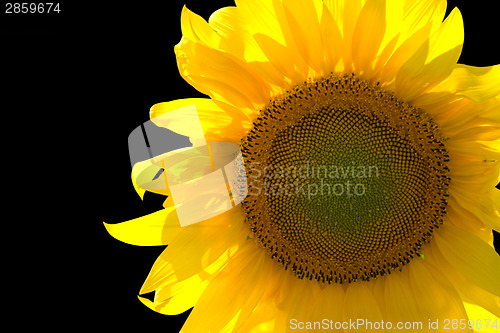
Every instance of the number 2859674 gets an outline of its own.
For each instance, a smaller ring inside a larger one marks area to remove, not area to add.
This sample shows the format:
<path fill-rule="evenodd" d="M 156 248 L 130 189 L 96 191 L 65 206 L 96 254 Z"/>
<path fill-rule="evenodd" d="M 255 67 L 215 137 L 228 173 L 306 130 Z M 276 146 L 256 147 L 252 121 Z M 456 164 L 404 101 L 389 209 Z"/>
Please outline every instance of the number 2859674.
<path fill-rule="evenodd" d="M 44 14 L 57 13 L 55 14 L 61 13 L 60 4 L 58 3 L 5 3 L 5 14 Z"/>

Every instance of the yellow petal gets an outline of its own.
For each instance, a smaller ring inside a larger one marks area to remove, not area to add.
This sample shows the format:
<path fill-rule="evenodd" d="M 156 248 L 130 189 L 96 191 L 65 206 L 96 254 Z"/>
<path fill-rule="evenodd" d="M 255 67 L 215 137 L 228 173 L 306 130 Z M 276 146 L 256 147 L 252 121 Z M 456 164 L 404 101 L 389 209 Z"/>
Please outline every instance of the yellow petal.
<path fill-rule="evenodd" d="M 317 306 L 319 311 L 320 309 L 319 318 L 323 319 L 326 318 L 335 322 L 342 322 L 342 309 L 344 304 L 345 294 L 344 290 L 342 286 L 338 284 L 334 284 L 328 286 L 322 290 L 321 297 L 321 306 Z"/>
<path fill-rule="evenodd" d="M 413 295 L 410 282 L 409 272 L 406 267 L 400 272 L 396 271 L 385 278 L 384 298 L 386 307 L 387 319 L 393 323 L 400 322 L 421 322 L 426 324 L 427 319 L 422 316 L 418 308 L 418 298 Z M 413 327 L 413 332 L 424 332 L 428 330 L 423 326 L 421 327 Z"/>
<path fill-rule="evenodd" d="M 432 24 L 430 23 L 423 27 L 410 36 L 399 46 L 396 49 L 391 55 L 389 59 L 385 64 L 381 62 L 376 64 L 382 68 L 378 70 L 381 71 L 380 80 L 383 84 L 392 82 L 401 68 L 416 52 L 428 38 Z M 399 43 L 402 38 L 399 36 L 397 43 Z"/>
<path fill-rule="evenodd" d="M 254 311 L 251 316 L 244 324 L 239 331 L 243 332 L 254 333 L 258 333 L 277 332 L 274 329 L 274 324 L 277 310 L 273 302 L 269 301 L 260 301 L 257 305 Z"/>
<path fill-rule="evenodd" d="M 155 311 L 163 314 L 174 315 L 184 312 L 195 305 L 199 298 L 210 282 L 221 270 L 227 262 L 227 258 L 221 257 L 205 269 L 190 277 L 183 280 L 177 281 L 172 280 L 170 284 L 166 283 L 156 289 L 153 303 L 145 304 Z M 143 287 L 141 291 L 145 290 Z"/>
<path fill-rule="evenodd" d="M 300 0 L 283 0 L 283 7 L 286 19 L 293 39 L 298 50 L 304 61 L 317 72 L 321 72 L 323 60 L 323 55 L 321 51 L 321 40 L 319 20 L 321 16 L 322 2 L 317 0 L 306 1 Z"/>
<path fill-rule="evenodd" d="M 456 7 L 446 19 L 436 32 L 432 34 L 428 41 L 415 53 L 399 71 L 396 78 L 396 93 L 400 98 L 411 101 L 423 93 L 436 85 L 450 75 L 458 60 L 462 50 L 464 35 L 463 20 L 460 12 Z"/>
<path fill-rule="evenodd" d="M 447 0 L 430 0 L 426 1 L 416 0 L 408 0 L 404 2 L 404 15 L 401 30 L 401 43 L 405 41 L 410 36 L 430 24 L 431 28 L 428 32 L 435 32 L 441 24 L 444 18 L 446 12 L 447 4 Z"/>
<path fill-rule="evenodd" d="M 352 59 L 355 71 L 358 74 L 366 74 L 371 72 L 373 63 L 385 34 L 386 20 L 386 2 L 378 0 L 367 0 L 361 11 L 353 34 L 352 49 Z"/>
<path fill-rule="evenodd" d="M 269 36 L 273 39 L 282 44 L 285 42 L 279 21 L 277 20 L 273 0 L 235 0 L 236 6 L 240 10 L 241 14 L 247 21 L 253 34 L 263 33 Z"/>
<path fill-rule="evenodd" d="M 443 256 L 437 246 L 436 242 L 432 241 L 426 246 L 425 253 L 425 260 L 427 261 L 439 270 L 455 287 L 462 297 L 464 301 L 470 302 L 478 305 L 498 316 L 500 316 L 500 297 L 492 294 L 479 287 L 474 283 L 465 278 L 463 274 L 456 270 Z"/>
<path fill-rule="evenodd" d="M 477 67 L 457 64 L 450 76 L 431 91 L 449 91 L 466 97 L 476 102 L 481 102 L 491 98 L 494 98 L 500 95 L 500 65 L 485 67 Z"/>
<path fill-rule="evenodd" d="M 301 82 L 307 77 L 307 67 L 298 52 L 287 25 L 282 4 L 271 0 L 236 0 L 238 15 L 241 18 L 245 33 L 240 40 L 244 43 L 245 53 L 245 59 L 262 75 L 267 72 L 271 73 L 272 83 L 287 89 L 291 87 L 290 80 Z"/>
<path fill-rule="evenodd" d="M 255 31 L 253 35 L 263 52 L 276 69 L 282 71 L 285 76 L 295 83 L 304 82 L 307 78 L 309 73 L 310 67 L 304 55 L 306 51 L 301 49 L 308 46 L 299 43 L 304 43 L 304 32 L 297 27 L 298 22 L 296 22 L 290 12 L 281 1 L 271 0 L 272 6 L 272 16 L 278 25 L 280 34 L 276 35 L 270 34 L 265 31 Z"/>
<path fill-rule="evenodd" d="M 190 41 L 184 37 L 175 48 L 179 70 L 181 75 L 192 85 L 197 89 L 213 98 L 214 99 L 224 101 L 228 92 L 236 93 L 239 98 L 230 100 L 231 104 L 238 106 L 259 109 L 267 102 L 270 96 L 270 89 L 269 84 L 262 79 L 246 62 L 234 56 L 220 50 L 214 49 L 203 44 Z"/>
<path fill-rule="evenodd" d="M 273 261 L 269 259 L 262 249 L 257 248 L 252 246 L 252 251 L 259 251 L 260 258 L 254 262 L 255 265 L 253 269 L 259 271 L 259 278 L 249 283 L 254 282 L 262 286 L 256 287 L 252 287 L 252 291 L 246 298 L 246 299 L 240 307 L 240 311 L 237 320 L 234 324 L 234 331 L 238 331 L 252 318 L 257 319 L 254 313 L 258 308 L 259 303 L 263 302 L 266 290 L 268 289 L 268 285 L 274 284 L 273 276 L 275 265 Z M 270 321 L 268 316 L 264 316 L 264 320 L 260 319 L 265 326 L 269 327 Z M 252 275 L 254 273 L 250 270 L 244 274 Z"/>
<path fill-rule="evenodd" d="M 323 9 L 321 18 L 320 29 L 322 44 L 322 53 L 324 56 L 324 65 L 323 72 L 328 73 L 333 72 L 342 55 L 342 37 L 338 26 L 327 7 L 325 1 L 323 4 L 324 8 Z"/>
<path fill-rule="evenodd" d="M 330 13 L 335 22 L 339 28 L 339 30 L 342 34 L 343 31 L 343 27 L 344 11 L 346 0 L 324 0 L 323 2 Z"/>
<path fill-rule="evenodd" d="M 436 31 L 436 32 L 431 35 L 429 41 L 430 45 L 426 63 L 429 63 L 440 56 L 454 50 L 458 47 L 461 49 L 464 39 L 464 30 L 462 14 L 458 8 L 454 8 L 446 19 Z M 460 55 L 460 51 L 456 56 L 457 60 Z M 456 61 L 452 67 L 453 68 L 455 67 Z"/>
<path fill-rule="evenodd" d="M 450 186 L 450 204 L 454 200 L 453 204 L 457 204 L 470 212 L 476 216 L 488 227 L 496 230 L 500 229 L 500 218 L 496 210 L 498 206 L 498 203 L 494 196 L 497 191 L 493 188 L 494 184 L 489 184 L 489 185 L 493 191 L 489 191 L 487 196 L 481 197 L 470 197 L 468 190 L 462 188 L 462 189 L 455 185 Z"/>
<path fill-rule="evenodd" d="M 397 0 L 386 0 L 385 23 L 385 31 L 382 42 L 381 42 L 378 53 L 373 60 L 374 62 L 373 74 L 366 77 L 370 80 L 380 82 L 382 86 L 386 86 L 391 80 L 384 79 L 385 76 L 390 76 L 387 72 L 387 63 L 396 50 L 396 47 L 400 38 L 404 9 L 404 2 Z"/>
<path fill-rule="evenodd" d="M 183 75 L 183 78 L 198 91 L 209 96 L 214 100 L 218 100 L 227 104 L 233 105 L 238 108 L 255 111 L 256 109 L 244 93 L 227 84 L 216 79 L 210 78 L 195 74 L 188 74 L 186 71 Z M 181 60 L 179 60 L 179 55 L 181 51 L 175 52 L 178 57 L 178 65 Z"/>
<path fill-rule="evenodd" d="M 266 283 L 270 276 L 270 270 L 271 266 L 269 260 L 262 249 L 257 249 L 253 243 L 246 243 L 246 246 L 240 249 L 237 254 L 228 264 L 210 283 L 195 306 L 184 326 L 183 331 L 189 332 L 203 330 L 206 332 L 220 332 L 237 314 L 242 317 L 242 322 L 245 322 L 247 317 L 252 313 L 261 298 L 266 287 Z M 239 327 L 235 327 L 236 332 Z"/>
<path fill-rule="evenodd" d="M 208 24 L 213 30 L 217 31 L 217 35 L 221 36 L 219 48 L 228 52 L 242 59 L 245 59 L 245 51 L 244 42 L 248 42 L 250 40 L 237 40 L 237 38 L 247 33 L 242 26 L 244 24 L 241 17 L 239 8 L 232 6 L 221 8 L 212 13 L 209 19 Z"/>
<path fill-rule="evenodd" d="M 488 311 L 477 305 L 468 303 L 464 303 L 465 308 L 467 312 L 469 319 L 468 324 L 472 326 L 475 333 L 497 333 L 500 329 L 500 318 L 494 315 Z"/>
<path fill-rule="evenodd" d="M 214 48 L 218 47 L 221 41 L 221 38 L 216 31 L 215 32 L 204 19 L 198 15 L 192 12 L 184 5 L 181 14 L 181 29 L 183 37 L 191 40 L 194 42 L 198 42 Z"/>
<path fill-rule="evenodd" d="M 146 190 L 140 186 L 137 182 L 137 177 L 138 173 L 142 173 L 136 169 L 135 173 L 133 168 L 137 166 L 133 166 L 132 173 L 131 171 L 131 176 L 132 184 L 136 192 L 142 200 L 143 200 Z M 149 180 L 153 179 L 156 175 L 156 174 L 151 177 L 150 178 L 148 174 L 148 180 Z M 146 167 L 145 165 L 141 165 L 140 168 L 144 170 Z"/>
<path fill-rule="evenodd" d="M 492 200 L 494 204 L 494 211 L 496 214 L 497 219 L 499 219 L 500 221 L 500 191 L 498 190 L 492 190 Z M 500 183 L 500 173 L 498 176 L 498 180 Z M 499 228 L 495 230 L 500 230 L 500 228 Z"/>
<path fill-rule="evenodd" d="M 482 117 L 491 121 L 498 125 L 500 125 L 500 96 L 497 96 L 496 98 L 489 101 L 491 106 L 488 111 L 483 114 Z M 498 151 L 500 151 L 500 143 L 497 147 Z"/>
<path fill-rule="evenodd" d="M 469 280 L 485 290 L 490 292 L 500 297 L 500 285 L 497 279 L 500 274 L 500 258 L 489 245 L 477 237 L 461 229 L 448 225 L 443 225 L 435 234 L 436 241 L 439 249 L 444 258 L 459 271 Z"/>
<path fill-rule="evenodd" d="M 206 141 L 228 141 L 235 142 L 241 138 L 251 126 L 251 122 L 246 114 L 231 106 L 214 100 L 201 98 L 189 98 L 160 103 L 153 105 L 150 110 L 150 117 L 154 123 L 182 135 L 189 136 L 192 134 L 192 127 L 193 121 L 200 121 Z M 183 108 L 194 104 L 196 108 L 198 119 L 174 119 L 167 122 L 163 120 L 162 116 L 172 111 Z"/>
<path fill-rule="evenodd" d="M 174 207 L 163 209 L 154 213 L 128 221 L 116 224 L 103 223 L 109 234 L 115 238 L 123 242 L 134 245 L 145 246 L 152 246 L 165 245 L 171 242 L 180 230 L 180 226 Z"/>
<path fill-rule="evenodd" d="M 287 331 L 294 332 L 294 327 L 293 323 L 303 322 L 319 322 L 324 318 L 320 318 L 321 312 L 315 310 L 319 305 L 321 297 L 322 297 L 320 288 L 316 281 L 303 281 L 298 282 L 293 290 L 293 294 L 286 305 L 288 311 L 286 323 L 289 323 L 290 327 Z M 311 306 L 311 304 L 316 304 L 316 306 Z"/>
<path fill-rule="evenodd" d="M 295 277 L 289 270 L 284 270 L 283 266 L 272 260 L 268 257 L 270 273 L 265 283 L 266 289 L 253 314 L 247 320 L 241 327 L 241 332 L 286 332 L 288 325 L 286 321 L 287 315 L 287 310 L 284 305 L 288 297 L 293 297 L 292 286 L 297 284 L 300 280 Z"/>
<path fill-rule="evenodd" d="M 242 222 L 243 218 L 241 210 L 237 207 L 211 219 L 195 224 L 183 227 L 176 237 L 169 244 L 169 245 L 156 260 L 148 276 L 141 289 L 140 294 L 144 294 L 152 291 L 178 282 L 187 279 L 205 269 L 216 262 L 224 263 L 230 259 L 238 248 L 240 244 L 245 242 L 248 230 Z"/>
<path fill-rule="evenodd" d="M 343 47 L 344 52 L 343 57 L 343 62 L 344 66 L 343 71 L 348 73 L 353 71 L 352 64 L 352 48 L 353 36 L 358 18 L 362 8 L 365 1 L 363 0 L 342 0 L 338 5 L 337 9 L 343 10 L 343 13 L 336 13 L 339 15 L 344 17 L 340 21 L 343 27 L 342 32 L 344 44 Z"/>
<path fill-rule="evenodd" d="M 357 329 L 348 329 L 344 332 L 372 332 L 374 329 L 367 326 L 368 322 L 375 323 L 380 323 L 383 319 L 379 305 L 365 282 L 357 282 L 349 284 L 345 296 L 343 315 L 343 321 L 348 322 L 353 321 L 355 322 L 359 319 L 364 320 L 366 324 L 357 326 Z"/>
<path fill-rule="evenodd" d="M 205 282 L 210 281 L 221 271 L 228 261 L 228 257 L 220 256 L 219 258 L 205 268 L 202 269 L 195 274 L 183 279 L 180 278 L 176 279 L 171 279 L 167 282 L 160 284 L 156 284 L 154 303 L 166 301 L 175 296 L 184 294 L 191 289 L 201 284 L 205 284 Z M 141 289 L 140 294 L 142 294 L 153 291 L 146 288 L 147 284 L 146 282 Z M 188 275 L 181 272 L 172 272 L 179 277 Z"/>
<path fill-rule="evenodd" d="M 140 296 L 138 296 L 139 300 L 145 305 L 152 310 L 159 313 L 167 315 L 177 315 L 182 313 L 193 307 L 208 284 L 208 280 L 203 283 L 193 284 L 189 287 L 191 288 L 186 288 L 183 293 L 176 295 L 164 300 L 158 301 L 156 299 L 156 295 L 153 303 L 150 300 Z M 161 289 L 158 294 L 161 296 Z"/>
<path fill-rule="evenodd" d="M 156 260 L 147 278 L 140 289 L 139 294 L 146 294 L 153 291 L 162 289 L 167 290 L 171 293 L 176 289 L 182 288 L 186 285 L 190 285 L 198 281 L 196 275 L 198 274 L 205 279 L 207 278 L 206 274 L 212 274 L 217 273 L 224 266 L 237 250 L 237 246 L 233 246 L 223 251 L 216 248 L 214 255 L 215 259 L 207 258 L 194 257 L 192 251 L 186 250 L 190 252 L 191 257 L 183 255 L 182 250 L 178 249 L 172 249 L 173 246 L 169 245 Z M 175 262 L 168 262 L 171 258 L 175 258 Z"/>
<path fill-rule="evenodd" d="M 253 36 L 257 43 L 269 62 L 275 69 L 281 73 L 292 83 L 304 82 L 307 78 L 307 70 L 303 70 L 304 68 L 303 64 L 296 64 L 299 62 L 303 63 L 302 59 L 298 54 L 294 54 L 296 50 L 291 48 L 290 46 L 286 46 L 271 38 L 265 34 L 257 34 Z M 292 88 L 290 84 L 288 88 Z"/>
<path fill-rule="evenodd" d="M 383 40 L 381 44 L 381 49 L 388 45 L 394 38 L 398 39 L 402 28 L 403 23 L 404 7 L 404 1 L 396 0 L 386 0 L 385 9 L 386 7 L 385 18 L 385 32 Z"/>
<path fill-rule="evenodd" d="M 170 279 L 159 286 L 157 285 L 153 302 L 148 302 L 141 297 L 139 297 L 144 304 L 153 310 L 162 314 L 175 315 L 183 312 L 194 306 L 210 282 L 223 268 L 228 263 L 228 258 L 222 256 L 206 268 L 187 278 L 183 279 Z M 140 294 L 149 292 L 145 284 L 141 289 Z"/>
<path fill-rule="evenodd" d="M 400 1 L 391 1 L 387 0 L 387 30 L 382 45 L 387 45 L 377 61 L 377 71 L 381 73 L 377 79 L 382 85 L 391 87 L 398 71 L 417 51 L 429 37 L 442 23 L 446 10 L 446 0 L 436 0 L 422 1 L 418 0 Z M 400 17 L 401 5 L 403 5 L 403 10 L 402 17 Z M 390 53 L 393 48 L 394 52 Z"/>
<path fill-rule="evenodd" d="M 443 329 L 444 320 L 467 320 L 467 316 L 461 299 L 454 287 L 438 272 L 434 269 L 421 258 L 414 258 L 408 266 L 411 285 L 419 309 L 423 317 L 429 320 L 426 324 L 424 320 L 424 325 L 434 322 L 438 320 L 440 332 L 449 331 Z M 470 330 L 451 329 L 451 326 L 449 332 L 473 332 Z"/>
<path fill-rule="evenodd" d="M 489 244 L 492 244 L 493 238 L 491 229 L 484 225 L 479 218 L 450 199 L 448 203 L 447 208 L 446 221 L 450 223 L 455 226 L 459 227 L 472 233 L 480 238 Z"/>
<path fill-rule="evenodd" d="M 219 44 L 218 48 L 243 60 L 263 78 L 270 83 L 274 94 L 281 94 L 283 90 L 289 88 L 287 80 L 283 72 L 278 71 L 275 67 L 273 63 L 270 62 L 257 43 L 250 28 L 252 23 L 248 24 L 249 17 L 242 16 L 242 9 L 235 7 L 224 7 L 214 12 L 209 19 L 209 24 L 222 38 Z"/>

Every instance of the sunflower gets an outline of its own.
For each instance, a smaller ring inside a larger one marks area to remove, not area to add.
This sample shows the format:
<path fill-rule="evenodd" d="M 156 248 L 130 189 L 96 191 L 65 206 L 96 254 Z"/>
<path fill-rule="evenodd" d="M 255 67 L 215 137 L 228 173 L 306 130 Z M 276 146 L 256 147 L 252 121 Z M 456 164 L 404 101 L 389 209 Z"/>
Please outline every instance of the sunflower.
<path fill-rule="evenodd" d="M 170 188 L 150 186 L 161 177 L 142 168 L 133 168 L 133 183 L 141 198 L 147 190 L 165 195 L 164 210 L 120 224 L 104 224 L 114 238 L 135 245 L 168 245 L 153 266 L 139 294 L 154 293 L 154 301 L 138 296 L 145 305 L 161 314 L 176 315 L 194 307 L 181 332 L 280 332 L 301 330 L 380 331 L 399 329 L 411 332 L 443 331 L 448 332 L 497 331 L 500 324 L 500 259 L 493 249 L 492 229 L 500 230 L 500 193 L 495 187 L 500 178 L 500 66 L 478 67 L 457 64 L 464 40 L 463 18 L 457 7 L 445 18 L 446 0 L 236 0 L 235 7 L 225 7 L 213 13 L 208 22 L 184 7 L 181 14 L 182 40 L 174 47 L 180 74 L 188 83 L 210 98 L 183 99 L 153 105 L 150 116 L 153 121 L 176 110 L 195 105 L 207 145 L 228 141 L 239 146 L 246 168 L 248 193 L 240 204 L 231 192 L 232 208 L 198 223 L 182 227 Z M 180 163 L 179 172 L 191 176 L 201 170 L 196 155 Z M 175 124 L 173 131 L 189 137 L 193 132 L 190 124 Z"/>

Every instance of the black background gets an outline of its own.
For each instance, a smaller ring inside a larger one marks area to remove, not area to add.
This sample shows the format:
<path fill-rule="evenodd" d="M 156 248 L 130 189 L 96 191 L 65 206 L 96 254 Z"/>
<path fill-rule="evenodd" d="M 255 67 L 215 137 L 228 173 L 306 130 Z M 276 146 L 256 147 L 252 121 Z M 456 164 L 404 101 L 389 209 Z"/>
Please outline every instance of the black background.
<path fill-rule="evenodd" d="M 148 119 L 149 108 L 155 103 L 182 98 L 203 96 L 183 80 L 178 73 L 173 48 L 181 38 L 180 15 L 183 4 L 206 19 L 214 10 L 234 3 L 227 1 L 176 0 L 172 1 L 106 3 L 86 1 L 60 2 L 61 14 L 5 14 L 3 7 L 0 21 L 2 64 L 6 87 L 3 94 L 7 103 L 4 109 L 4 123 L 28 129 L 23 136 L 29 143 L 5 147 L 16 156 L 29 154 L 38 164 L 23 165 L 27 172 L 35 169 L 40 177 L 35 177 L 26 191 L 25 210 L 36 210 L 36 220 L 31 226 L 32 234 L 27 242 L 30 251 L 50 247 L 43 257 L 30 256 L 34 271 L 28 281 L 42 291 L 43 297 L 38 301 L 51 312 L 40 324 L 52 326 L 57 322 L 64 322 L 62 313 L 75 318 L 71 325 L 116 331 L 134 328 L 150 329 L 159 328 L 167 332 L 178 332 L 190 311 L 178 316 L 166 316 L 155 313 L 141 304 L 136 296 L 153 263 L 165 247 L 136 247 L 119 242 L 107 234 L 101 222 L 117 223 L 161 209 L 162 198 L 147 194 L 143 203 L 131 186 L 127 138 L 132 130 Z M 500 63 L 498 48 L 498 17 L 488 1 L 449 1 L 449 10 L 457 5 L 463 14 L 465 25 L 465 44 L 460 62 L 483 67 Z"/>

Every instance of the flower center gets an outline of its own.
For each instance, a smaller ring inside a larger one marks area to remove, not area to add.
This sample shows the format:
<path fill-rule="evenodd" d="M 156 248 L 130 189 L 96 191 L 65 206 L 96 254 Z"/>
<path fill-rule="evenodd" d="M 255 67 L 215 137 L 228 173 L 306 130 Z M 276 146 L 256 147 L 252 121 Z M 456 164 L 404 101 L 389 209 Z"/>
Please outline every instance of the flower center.
<path fill-rule="evenodd" d="M 395 98 L 394 94 L 353 76 L 330 76 L 295 86 L 292 90 L 272 100 L 261 112 L 240 146 L 248 169 L 249 195 L 242 203 L 245 219 L 255 239 L 272 257 L 300 278 L 315 279 L 322 283 L 339 283 L 370 279 L 385 274 L 406 264 L 414 257 L 440 224 L 445 213 L 448 183 L 447 151 L 436 125 L 427 114 Z"/>

